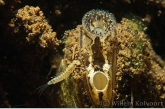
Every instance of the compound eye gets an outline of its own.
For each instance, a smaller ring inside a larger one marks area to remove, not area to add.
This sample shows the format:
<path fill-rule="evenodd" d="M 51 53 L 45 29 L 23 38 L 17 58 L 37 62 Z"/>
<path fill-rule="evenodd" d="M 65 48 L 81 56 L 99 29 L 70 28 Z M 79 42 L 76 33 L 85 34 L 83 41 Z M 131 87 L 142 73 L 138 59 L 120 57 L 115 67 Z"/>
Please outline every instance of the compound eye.
<path fill-rule="evenodd" d="M 110 33 L 114 28 L 116 24 L 116 22 L 115 18 L 113 14 L 106 11 L 100 10 L 92 10 L 88 12 L 83 16 L 82 23 L 82 24 L 87 31 L 88 32 L 91 34 L 98 36 L 102 36 L 109 35 Z"/>

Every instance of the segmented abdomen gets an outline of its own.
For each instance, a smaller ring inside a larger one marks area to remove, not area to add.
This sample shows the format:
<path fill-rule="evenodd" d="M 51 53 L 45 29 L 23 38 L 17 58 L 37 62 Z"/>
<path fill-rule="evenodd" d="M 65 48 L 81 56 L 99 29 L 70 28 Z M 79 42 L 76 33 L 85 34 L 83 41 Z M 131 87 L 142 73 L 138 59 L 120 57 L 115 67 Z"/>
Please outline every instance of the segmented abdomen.
<path fill-rule="evenodd" d="M 46 84 L 50 85 L 55 84 L 67 78 L 68 76 L 69 78 L 69 76 L 74 70 L 79 64 L 80 66 L 80 62 L 78 60 L 74 60 L 67 68 L 65 71 L 66 72 L 64 72 L 52 79 Z"/>

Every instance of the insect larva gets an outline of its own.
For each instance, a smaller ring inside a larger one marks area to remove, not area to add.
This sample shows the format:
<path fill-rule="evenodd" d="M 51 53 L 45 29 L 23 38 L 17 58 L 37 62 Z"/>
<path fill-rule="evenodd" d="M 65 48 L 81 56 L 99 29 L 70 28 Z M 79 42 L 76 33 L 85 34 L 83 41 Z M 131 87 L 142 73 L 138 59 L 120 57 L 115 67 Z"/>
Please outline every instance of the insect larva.
<path fill-rule="evenodd" d="M 65 71 L 52 79 L 45 84 L 36 89 L 37 90 L 39 90 L 37 94 L 41 95 L 44 90 L 45 89 L 50 85 L 55 84 L 62 81 L 63 80 L 69 77 L 69 76 L 74 70 L 79 64 L 80 66 L 80 61 L 76 60 L 72 60 L 74 61 L 67 67 Z"/>

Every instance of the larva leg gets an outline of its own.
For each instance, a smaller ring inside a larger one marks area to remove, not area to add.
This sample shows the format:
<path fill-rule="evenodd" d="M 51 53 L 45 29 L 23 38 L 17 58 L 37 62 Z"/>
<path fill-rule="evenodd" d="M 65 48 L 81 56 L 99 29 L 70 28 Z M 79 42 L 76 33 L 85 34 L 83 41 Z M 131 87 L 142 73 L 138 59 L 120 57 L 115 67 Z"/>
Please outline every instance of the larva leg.
<path fill-rule="evenodd" d="M 49 72 L 46 77 L 50 76 L 50 75 L 54 68 L 55 70 L 57 68 L 56 65 L 51 65 L 51 68 Z"/>
<path fill-rule="evenodd" d="M 46 83 L 48 84 L 43 84 L 45 85 L 41 86 L 35 90 L 39 90 L 38 93 L 38 94 L 42 95 L 41 94 L 44 90 L 45 89 L 50 85 L 55 84 L 62 81 L 63 80 L 69 77 L 69 76 L 74 70 L 79 64 L 80 66 L 80 61 L 78 60 L 73 60 L 73 62 L 67 67 L 65 71 L 52 79 L 48 82 Z"/>

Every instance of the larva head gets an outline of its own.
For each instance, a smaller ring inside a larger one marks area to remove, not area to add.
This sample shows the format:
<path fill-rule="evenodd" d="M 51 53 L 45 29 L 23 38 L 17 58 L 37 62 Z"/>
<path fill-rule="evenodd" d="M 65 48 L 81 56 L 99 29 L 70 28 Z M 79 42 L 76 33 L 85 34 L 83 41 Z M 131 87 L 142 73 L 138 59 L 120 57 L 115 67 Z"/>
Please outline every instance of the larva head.
<path fill-rule="evenodd" d="M 98 36 L 102 36 L 109 35 L 110 33 L 114 28 L 116 24 L 116 22 L 115 18 L 113 14 L 106 11 L 100 10 L 92 10 L 88 12 L 84 15 L 84 16 L 82 20 L 82 24 L 88 33 Z"/>

